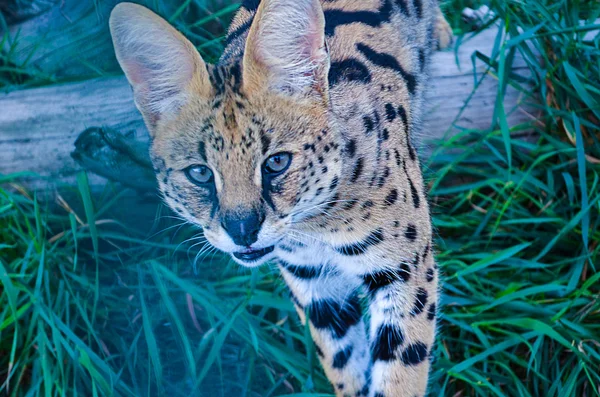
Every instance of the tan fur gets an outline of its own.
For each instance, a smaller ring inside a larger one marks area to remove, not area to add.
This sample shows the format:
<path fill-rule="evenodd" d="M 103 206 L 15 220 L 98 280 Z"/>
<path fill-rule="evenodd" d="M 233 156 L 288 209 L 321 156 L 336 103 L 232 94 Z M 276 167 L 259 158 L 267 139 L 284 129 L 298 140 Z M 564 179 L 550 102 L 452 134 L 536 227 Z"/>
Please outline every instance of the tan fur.
<path fill-rule="evenodd" d="M 134 88 L 138 104 L 154 136 L 152 154 L 161 190 L 168 205 L 189 221 L 203 228 L 207 239 L 220 250 L 233 253 L 245 249 L 234 242 L 222 226 L 223 216 L 264 210 L 265 218 L 253 249 L 275 246 L 274 251 L 255 263 L 239 262 L 250 267 L 276 257 L 303 320 L 305 307 L 321 307 L 322 302 L 337 302 L 343 308 L 352 303 L 357 290 L 371 290 L 369 336 L 363 323 L 351 321 L 341 336 L 320 323 L 329 319 L 311 317 L 311 332 L 322 353 L 321 361 L 339 396 L 422 396 L 426 392 L 431 349 L 434 343 L 438 279 L 434 258 L 431 223 L 422 174 L 409 137 L 419 130 L 423 97 L 427 81 L 427 63 L 432 47 L 449 45 L 452 33 L 435 1 L 336 0 L 320 3 L 316 0 L 263 0 L 256 11 L 243 6 L 230 27 L 230 41 L 218 66 L 205 66 L 196 54 L 189 53 L 190 43 L 163 21 L 144 10 L 142 19 L 136 22 L 140 6 L 120 5 L 111 16 L 111 27 L 119 60 Z M 281 152 L 292 153 L 290 168 L 266 187 L 261 168 L 268 156 Z M 164 47 L 136 48 L 135 34 L 143 28 L 152 32 L 163 30 L 175 49 L 161 56 Z M 172 89 L 173 100 L 165 106 L 145 107 L 153 94 L 147 79 L 158 74 Z M 209 166 L 214 175 L 214 191 L 191 183 L 183 170 L 196 164 Z M 328 37 L 325 19 L 337 11 L 367 16 L 367 20 L 339 24 Z M 403 336 L 395 351 L 377 352 L 385 324 Z M 320 270 L 320 277 L 297 277 L 289 266 Z M 136 62 L 141 54 L 159 69 L 148 75 Z M 340 65 L 351 59 L 361 64 L 347 70 L 352 76 L 338 74 Z M 191 80 L 186 68 L 168 68 L 169 62 L 196 68 Z M 347 364 L 338 360 L 343 349 L 350 352 Z M 373 13 L 383 14 L 381 23 L 371 22 Z M 164 63 L 164 55 L 178 58 Z"/>

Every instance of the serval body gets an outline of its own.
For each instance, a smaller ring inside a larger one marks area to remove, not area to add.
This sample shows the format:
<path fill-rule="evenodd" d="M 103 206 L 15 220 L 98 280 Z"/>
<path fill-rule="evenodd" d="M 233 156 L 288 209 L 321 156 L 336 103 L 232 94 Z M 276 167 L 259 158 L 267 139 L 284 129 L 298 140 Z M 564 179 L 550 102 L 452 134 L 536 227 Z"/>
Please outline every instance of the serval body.
<path fill-rule="evenodd" d="M 271 259 L 277 262 L 302 322 L 306 313 L 321 362 L 338 396 L 421 396 L 426 393 L 431 351 L 436 331 L 436 307 L 438 296 L 438 272 L 434 258 L 431 220 L 418 157 L 410 138 L 419 125 L 431 49 L 448 45 L 452 34 L 435 0 L 264 0 L 244 2 L 232 24 L 223 56 L 217 65 L 205 64 L 192 44 L 162 19 L 141 6 L 124 3 L 114 9 L 110 23 L 117 56 L 133 88 L 135 99 L 152 136 L 151 152 L 163 198 L 174 211 L 202 228 L 208 241 L 246 267 L 257 266 Z M 363 297 L 369 314 L 363 322 Z"/>

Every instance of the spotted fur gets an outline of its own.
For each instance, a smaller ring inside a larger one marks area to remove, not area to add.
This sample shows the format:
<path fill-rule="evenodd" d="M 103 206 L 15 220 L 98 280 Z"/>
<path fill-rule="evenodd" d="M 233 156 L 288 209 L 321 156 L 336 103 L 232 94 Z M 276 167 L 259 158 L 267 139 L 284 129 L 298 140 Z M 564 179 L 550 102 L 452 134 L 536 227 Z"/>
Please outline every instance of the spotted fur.
<path fill-rule="evenodd" d="M 308 320 L 319 358 L 338 396 L 422 396 L 426 393 L 431 352 L 435 334 L 439 276 L 432 249 L 432 229 L 424 184 L 412 137 L 419 127 L 431 49 L 448 45 L 452 34 L 435 0 L 246 0 L 230 27 L 225 50 L 218 65 L 206 65 L 189 42 L 163 20 L 143 7 L 122 3 L 114 9 L 110 23 L 117 56 L 133 88 L 134 97 L 153 138 L 151 152 L 162 195 L 172 209 L 201 228 L 212 245 L 233 255 L 244 266 L 256 266 L 271 259 L 276 261 L 302 321 Z M 272 155 L 284 152 L 292 156 L 285 173 L 273 176 L 265 172 L 264 163 Z M 186 171 L 191 166 L 207 166 L 214 176 L 210 183 L 193 183 Z M 248 261 L 238 253 L 261 252 L 257 258 Z M 248 239 L 250 221 L 258 226 L 252 239 Z M 235 236 L 231 231 L 232 224 L 240 228 Z"/>

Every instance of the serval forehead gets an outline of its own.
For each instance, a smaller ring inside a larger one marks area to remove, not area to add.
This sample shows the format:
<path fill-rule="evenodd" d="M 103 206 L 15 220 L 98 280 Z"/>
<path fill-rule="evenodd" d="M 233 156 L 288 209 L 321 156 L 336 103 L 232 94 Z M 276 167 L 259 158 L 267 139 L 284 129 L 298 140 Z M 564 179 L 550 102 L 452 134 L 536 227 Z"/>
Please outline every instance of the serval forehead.
<path fill-rule="evenodd" d="M 238 144 L 242 141 L 246 141 L 248 137 L 253 135 L 252 130 L 259 128 L 261 124 L 259 118 L 250 113 L 248 107 L 249 102 L 242 89 L 242 78 L 240 65 L 238 62 L 224 65 L 211 65 L 208 70 L 213 94 L 211 98 L 209 112 L 203 119 L 202 130 L 209 141 L 215 141 L 219 147 L 214 149 L 222 150 L 226 146 Z"/>
<path fill-rule="evenodd" d="M 235 60 L 225 64 L 208 65 L 208 70 L 209 78 L 216 98 L 229 94 L 233 94 L 242 95 L 242 77 L 241 60 Z"/>

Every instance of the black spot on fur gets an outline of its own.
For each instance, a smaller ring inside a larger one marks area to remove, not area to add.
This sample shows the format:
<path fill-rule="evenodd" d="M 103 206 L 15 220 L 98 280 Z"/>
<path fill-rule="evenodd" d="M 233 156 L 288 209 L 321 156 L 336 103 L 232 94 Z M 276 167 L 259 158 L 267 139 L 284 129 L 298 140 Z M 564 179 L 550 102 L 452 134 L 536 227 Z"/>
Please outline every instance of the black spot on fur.
<path fill-rule="evenodd" d="M 370 26 L 377 27 L 391 18 L 392 6 L 390 0 L 384 0 L 382 5 L 378 11 L 354 11 L 332 10 L 325 10 L 324 13 L 326 23 L 325 30 L 326 37 L 334 35 L 336 27 L 354 23 L 361 23 Z"/>
<path fill-rule="evenodd" d="M 389 130 L 386 128 L 384 128 L 382 132 L 382 138 L 385 142 L 386 141 L 389 139 Z"/>
<path fill-rule="evenodd" d="M 414 267 L 417 268 L 419 265 L 420 260 L 420 256 L 418 252 L 415 255 L 413 262 Z"/>
<path fill-rule="evenodd" d="M 387 103 L 385 106 L 386 116 L 387 121 L 392 122 L 396 117 L 396 111 L 394 107 L 391 103 Z"/>
<path fill-rule="evenodd" d="M 402 105 L 401 105 L 397 107 L 397 112 L 401 119 L 404 126 L 404 131 L 407 136 L 408 136 L 408 133 L 409 129 L 407 115 L 406 111 Z"/>
<path fill-rule="evenodd" d="M 426 278 L 427 282 L 431 282 L 433 281 L 435 276 L 435 272 L 434 269 L 431 268 L 427 270 L 426 274 Z"/>
<path fill-rule="evenodd" d="M 412 161 L 414 161 L 416 158 L 416 153 L 410 141 L 410 136 L 407 141 L 407 145 L 409 153 L 409 156 Z"/>
<path fill-rule="evenodd" d="M 384 324 L 378 329 L 371 347 L 373 361 L 389 361 L 394 359 L 396 349 L 404 343 L 404 336 L 401 329 L 389 324 Z"/>
<path fill-rule="evenodd" d="M 367 397 L 369 393 L 369 389 L 370 390 L 368 382 L 370 382 L 370 378 L 369 380 L 370 374 L 366 374 L 365 376 L 367 380 L 367 384 L 364 385 L 364 386 L 359 392 L 358 396 L 361 397 Z"/>
<path fill-rule="evenodd" d="M 420 206 L 420 198 L 418 192 L 413 183 L 411 178 L 409 176 L 408 178 L 411 194 L 413 201 L 414 208 L 419 208 Z"/>
<path fill-rule="evenodd" d="M 355 325 L 359 322 L 362 312 L 359 299 L 357 295 L 353 295 L 342 305 L 338 302 L 332 299 L 326 299 L 312 302 L 309 307 L 309 316 L 314 327 L 318 329 L 327 329 L 332 332 L 333 337 L 337 339 L 343 338 L 346 334 L 349 328 Z"/>
<path fill-rule="evenodd" d="M 345 210 L 349 210 L 353 208 L 358 202 L 358 200 L 356 199 L 351 199 L 344 205 L 343 209 Z"/>
<path fill-rule="evenodd" d="M 381 188 L 384 184 L 385 186 L 385 181 L 390 175 L 390 167 L 385 167 L 383 170 L 383 175 L 380 176 L 378 181 L 377 182 L 377 187 Z"/>
<path fill-rule="evenodd" d="M 329 85 L 334 86 L 342 81 L 358 81 L 367 84 L 371 82 L 371 75 L 367 67 L 359 60 L 352 58 L 341 61 L 331 63 L 328 77 Z"/>
<path fill-rule="evenodd" d="M 354 346 L 350 345 L 344 349 L 338 352 L 334 355 L 333 360 L 332 367 L 338 369 L 342 369 L 345 367 L 349 360 L 353 351 L 353 347 Z"/>
<path fill-rule="evenodd" d="M 361 157 L 357 159 L 351 176 L 350 181 L 352 183 L 356 182 L 361 175 L 362 174 L 363 166 L 363 158 Z"/>
<path fill-rule="evenodd" d="M 421 0 L 414 0 L 414 6 L 416 13 L 417 18 L 420 19 L 422 18 L 422 4 Z"/>
<path fill-rule="evenodd" d="M 336 206 L 339 199 L 339 194 L 337 193 L 335 193 L 333 197 L 331 199 L 325 206 L 325 210 L 329 210 Z"/>
<path fill-rule="evenodd" d="M 436 305 L 437 304 L 433 303 L 429 306 L 427 316 L 428 320 L 432 320 L 435 318 L 436 314 Z"/>
<path fill-rule="evenodd" d="M 425 248 L 423 254 L 423 261 L 424 263 L 428 255 L 430 250 L 431 250 L 431 247 L 429 243 Z"/>
<path fill-rule="evenodd" d="M 398 167 L 402 166 L 402 161 L 401 156 L 398 150 L 396 149 L 394 149 L 394 152 L 396 163 Z"/>
<path fill-rule="evenodd" d="M 416 87 L 416 80 L 415 76 L 405 71 L 403 67 L 399 64 L 398 60 L 391 55 L 386 53 L 381 53 L 374 50 L 369 46 L 363 43 L 357 43 L 356 46 L 357 50 L 363 54 L 372 63 L 380 67 L 393 70 L 400 74 L 407 84 L 407 88 L 410 94 L 414 94 Z"/>
<path fill-rule="evenodd" d="M 428 350 L 426 345 L 422 342 L 418 342 L 408 346 L 402 353 L 401 358 L 405 365 L 417 365 L 427 359 L 428 354 Z"/>
<path fill-rule="evenodd" d="M 413 309 L 411 311 L 411 315 L 415 316 L 421 313 L 422 313 L 424 308 L 427 303 L 428 298 L 428 294 L 426 290 L 423 288 L 418 288 L 417 293 Z"/>
<path fill-rule="evenodd" d="M 353 139 L 352 139 L 348 141 L 345 146 L 345 151 L 348 155 L 350 157 L 354 157 L 354 156 L 356 152 L 356 141 Z"/>
<path fill-rule="evenodd" d="M 342 383 L 338 383 L 337 382 L 336 387 L 339 390 L 343 390 L 344 388 L 344 384 Z"/>
<path fill-rule="evenodd" d="M 383 203 L 387 206 L 390 206 L 394 204 L 397 201 L 398 197 L 398 193 L 397 189 L 392 189 L 387 195 L 385 198 L 385 202 Z"/>
<path fill-rule="evenodd" d="M 305 151 L 311 150 L 313 153 L 317 150 L 316 149 L 314 144 L 304 144 L 303 148 L 304 148 Z"/>
<path fill-rule="evenodd" d="M 398 273 L 404 282 L 406 282 L 410 279 L 411 271 L 409 266 L 405 263 L 401 263 L 399 266 L 399 271 Z"/>
<path fill-rule="evenodd" d="M 407 16 L 410 16 L 410 13 L 407 5 L 405 0 L 395 0 L 396 5 L 399 7 L 401 13 Z"/>
<path fill-rule="evenodd" d="M 366 287 L 369 293 L 373 295 L 382 288 L 386 287 L 395 282 L 398 281 L 406 282 L 410 277 L 410 269 L 406 266 L 404 267 L 400 267 L 400 269 L 394 269 L 384 270 L 377 272 L 367 274 L 363 276 L 363 280 Z"/>
<path fill-rule="evenodd" d="M 322 267 L 318 266 L 299 266 L 290 264 L 286 262 L 281 262 L 281 265 L 290 273 L 296 277 L 302 279 L 307 280 L 316 278 L 320 275 L 322 271 Z"/>
<path fill-rule="evenodd" d="M 405 232 L 405 236 L 408 240 L 413 241 L 415 241 L 417 237 L 417 233 L 416 226 L 412 224 L 409 224 L 406 229 Z"/>
<path fill-rule="evenodd" d="M 372 119 L 368 116 L 364 116 L 363 118 L 363 122 L 366 134 L 368 135 L 373 131 L 374 127 L 374 123 Z"/>
<path fill-rule="evenodd" d="M 338 186 L 339 180 L 337 176 L 335 176 L 332 180 L 329 187 L 330 190 L 333 190 Z"/>
<path fill-rule="evenodd" d="M 376 245 L 380 243 L 384 240 L 383 231 L 381 228 L 372 232 L 363 240 L 356 243 L 347 245 L 337 248 L 337 251 L 344 255 L 351 256 L 360 255 L 365 253 L 370 246 Z"/>
<path fill-rule="evenodd" d="M 426 60 L 426 53 L 424 49 L 422 48 L 421 47 L 418 51 L 419 64 L 419 68 L 422 72 L 423 71 L 425 66 Z"/>

